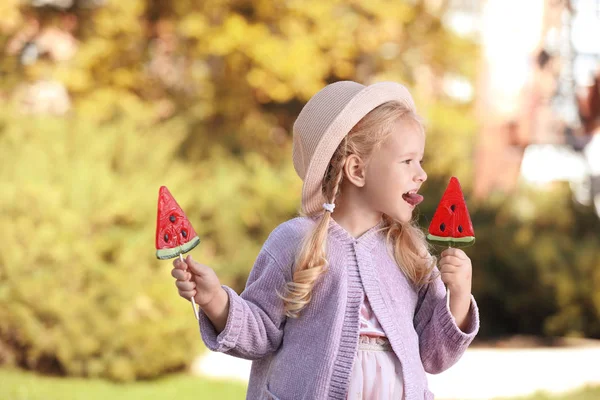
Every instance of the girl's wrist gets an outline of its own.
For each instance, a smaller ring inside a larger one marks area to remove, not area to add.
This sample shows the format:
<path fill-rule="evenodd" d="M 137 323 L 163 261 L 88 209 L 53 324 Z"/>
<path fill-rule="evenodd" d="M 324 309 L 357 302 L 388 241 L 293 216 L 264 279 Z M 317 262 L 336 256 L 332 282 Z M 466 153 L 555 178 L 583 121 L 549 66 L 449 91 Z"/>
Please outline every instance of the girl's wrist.
<path fill-rule="evenodd" d="M 218 330 L 223 329 L 227 319 L 229 307 L 229 297 L 226 291 L 221 286 L 211 301 L 200 307 L 205 313 Z"/>
<path fill-rule="evenodd" d="M 467 292 L 459 293 L 455 295 L 451 291 L 450 296 L 450 300 L 449 304 L 450 312 L 459 328 L 464 331 L 464 329 L 468 324 L 469 314 L 471 303 L 471 295 Z"/>
<path fill-rule="evenodd" d="M 448 287 L 450 294 L 451 298 L 452 296 L 459 299 L 469 299 L 470 302 L 471 292 L 470 287 L 468 290 L 466 289 L 455 286 L 450 286 Z"/>

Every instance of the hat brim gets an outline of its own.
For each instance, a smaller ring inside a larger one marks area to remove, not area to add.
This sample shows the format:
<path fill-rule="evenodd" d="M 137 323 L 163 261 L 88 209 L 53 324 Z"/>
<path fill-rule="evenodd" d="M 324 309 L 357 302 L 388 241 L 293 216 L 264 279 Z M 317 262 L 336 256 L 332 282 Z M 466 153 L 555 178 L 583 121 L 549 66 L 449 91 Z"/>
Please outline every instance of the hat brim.
<path fill-rule="evenodd" d="M 313 214 L 323 210 L 322 205 L 326 200 L 322 193 L 322 180 L 333 154 L 343 139 L 358 122 L 371 111 L 380 105 L 390 101 L 398 101 L 405 104 L 408 108 L 414 111 L 415 107 L 412 97 L 406 87 L 394 82 L 379 82 L 366 87 L 354 95 L 329 126 L 322 136 L 308 165 L 304 179 L 302 194 L 302 205 L 304 213 Z"/>

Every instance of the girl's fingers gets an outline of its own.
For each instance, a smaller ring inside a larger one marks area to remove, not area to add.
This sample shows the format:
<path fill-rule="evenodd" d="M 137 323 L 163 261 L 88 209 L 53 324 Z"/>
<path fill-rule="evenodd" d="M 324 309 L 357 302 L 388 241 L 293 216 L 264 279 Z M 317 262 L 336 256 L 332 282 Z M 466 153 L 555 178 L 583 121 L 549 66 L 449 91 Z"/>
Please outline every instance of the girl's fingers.
<path fill-rule="evenodd" d="M 189 300 L 190 299 L 196 295 L 196 290 L 191 290 L 193 291 L 179 291 L 180 296 L 184 298 Z"/>
<path fill-rule="evenodd" d="M 441 254 L 442 257 L 451 256 L 457 257 L 458 258 L 464 260 L 468 259 L 468 257 L 464 251 L 460 249 L 454 248 L 449 248 L 444 250 Z"/>
<path fill-rule="evenodd" d="M 192 259 L 191 255 L 188 255 L 185 260 L 187 265 L 188 268 L 189 266 L 189 271 L 199 276 L 205 275 L 210 269 L 210 268 L 204 265 L 199 263 Z"/>
<path fill-rule="evenodd" d="M 441 279 L 443 283 L 447 284 L 449 280 L 451 274 L 444 272 L 442 272 L 441 275 Z"/>
<path fill-rule="evenodd" d="M 175 269 L 171 270 L 171 276 L 179 281 L 188 281 L 192 280 L 192 274 L 186 271 L 183 271 L 179 269 Z"/>
<path fill-rule="evenodd" d="M 172 277 L 173 277 L 178 280 L 184 281 L 188 281 L 191 279 L 191 275 L 189 272 L 174 268 L 171 272 Z"/>
<path fill-rule="evenodd" d="M 442 282 L 446 283 L 446 284 L 460 280 L 460 275 L 457 274 L 453 272 L 442 272 L 441 274 L 441 278 Z"/>
<path fill-rule="evenodd" d="M 178 257 L 173 262 L 173 266 L 177 269 L 186 271 L 188 267 L 186 263 L 181 261 L 182 260 Z"/>
<path fill-rule="evenodd" d="M 462 266 L 459 264 L 452 263 L 442 260 L 440 263 L 439 267 L 440 271 L 446 270 L 450 270 L 453 271 L 460 268 Z"/>
<path fill-rule="evenodd" d="M 177 287 L 180 291 L 192 291 L 196 289 L 196 285 L 195 282 L 177 280 L 175 283 Z"/>
<path fill-rule="evenodd" d="M 443 264 L 445 264 L 456 265 L 456 266 L 464 264 L 464 260 L 458 257 L 454 256 L 444 256 L 440 261 L 440 265 Z"/>

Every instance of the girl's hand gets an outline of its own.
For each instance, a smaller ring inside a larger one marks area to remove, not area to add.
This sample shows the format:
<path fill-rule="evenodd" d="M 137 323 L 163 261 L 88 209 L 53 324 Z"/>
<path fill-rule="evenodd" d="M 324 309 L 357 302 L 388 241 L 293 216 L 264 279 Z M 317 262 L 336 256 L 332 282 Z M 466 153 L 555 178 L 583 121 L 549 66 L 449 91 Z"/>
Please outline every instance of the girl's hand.
<path fill-rule="evenodd" d="M 196 262 L 189 254 L 183 263 L 178 257 L 173 262 L 173 268 L 171 274 L 176 280 L 176 284 L 180 296 L 188 300 L 193 296 L 196 302 L 201 308 L 205 308 L 219 293 L 222 290 L 220 282 L 216 274 L 210 267 Z"/>
<path fill-rule="evenodd" d="M 441 254 L 441 258 L 439 264 L 441 275 L 441 280 L 445 283 L 451 294 L 457 297 L 470 297 L 471 293 L 472 277 L 472 268 L 471 261 L 467 255 L 462 250 L 455 248 L 450 248 L 445 250 Z"/>
<path fill-rule="evenodd" d="M 467 255 L 462 250 L 454 248 L 450 248 L 442 251 L 439 266 L 441 274 L 441 279 L 446 285 L 450 293 L 449 305 L 451 314 L 452 314 L 458 327 L 464 332 L 466 328 L 470 325 L 469 312 L 471 301 L 472 268 L 471 261 Z"/>
<path fill-rule="evenodd" d="M 229 308 L 229 298 L 227 292 L 222 288 L 219 280 L 216 274 L 210 267 L 196 262 L 188 255 L 183 263 L 179 258 L 174 260 L 173 265 L 172 275 L 176 280 L 176 284 L 180 296 L 189 300 L 193 296 L 195 300 L 205 313 L 212 323 L 217 333 L 222 332 L 227 323 Z"/>

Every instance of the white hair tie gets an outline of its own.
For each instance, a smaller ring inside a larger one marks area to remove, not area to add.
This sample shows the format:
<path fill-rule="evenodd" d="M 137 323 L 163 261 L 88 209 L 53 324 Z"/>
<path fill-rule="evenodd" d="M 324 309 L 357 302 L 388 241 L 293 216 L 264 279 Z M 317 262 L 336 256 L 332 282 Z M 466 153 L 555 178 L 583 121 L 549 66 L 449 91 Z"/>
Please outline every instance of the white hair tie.
<path fill-rule="evenodd" d="M 324 203 L 323 206 L 323 208 L 327 211 L 331 213 L 333 213 L 335 208 L 335 204 L 331 203 Z"/>

